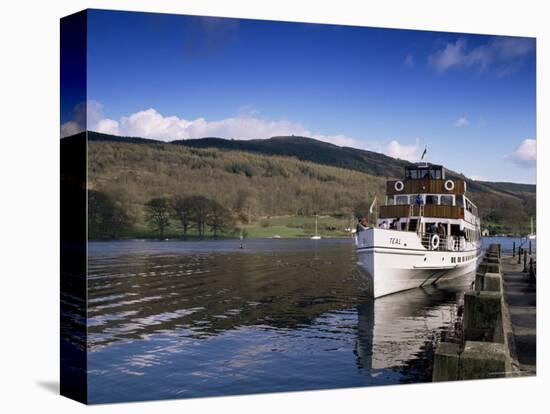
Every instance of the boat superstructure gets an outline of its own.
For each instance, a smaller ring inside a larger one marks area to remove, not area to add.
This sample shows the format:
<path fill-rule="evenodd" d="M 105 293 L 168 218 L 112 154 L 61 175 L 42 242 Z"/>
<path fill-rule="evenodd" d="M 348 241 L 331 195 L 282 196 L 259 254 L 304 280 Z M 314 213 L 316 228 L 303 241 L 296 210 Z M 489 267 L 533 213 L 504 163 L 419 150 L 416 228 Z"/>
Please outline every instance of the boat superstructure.
<path fill-rule="evenodd" d="M 355 236 L 356 246 L 360 265 L 368 272 L 373 282 L 374 297 L 378 297 L 413 288 L 438 283 L 451 278 L 465 275 L 474 271 L 480 251 L 480 222 L 476 206 L 466 195 L 466 181 L 454 178 L 447 178 L 444 167 L 428 163 L 417 163 L 406 168 L 404 180 L 388 180 L 386 188 L 386 203 L 380 206 L 375 225 L 364 229 L 359 226 Z"/>

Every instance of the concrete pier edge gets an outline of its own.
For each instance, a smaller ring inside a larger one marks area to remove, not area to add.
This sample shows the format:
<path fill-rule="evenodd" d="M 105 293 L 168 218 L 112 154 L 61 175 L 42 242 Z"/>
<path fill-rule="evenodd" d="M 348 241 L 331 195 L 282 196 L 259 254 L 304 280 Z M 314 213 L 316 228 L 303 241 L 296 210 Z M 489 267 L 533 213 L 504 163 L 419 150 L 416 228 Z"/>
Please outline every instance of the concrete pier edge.
<path fill-rule="evenodd" d="M 483 259 L 476 270 L 474 288 L 464 294 L 464 316 L 462 321 L 463 325 L 461 342 L 441 342 L 436 349 L 432 377 L 432 381 L 448 381 L 460 379 L 473 379 L 507 377 L 514 377 L 528 375 L 521 370 L 518 358 L 512 321 L 509 307 L 506 301 L 505 289 L 502 265 L 501 246 L 496 244 L 491 244 L 487 249 Z M 498 297 L 499 301 L 495 302 Z"/>

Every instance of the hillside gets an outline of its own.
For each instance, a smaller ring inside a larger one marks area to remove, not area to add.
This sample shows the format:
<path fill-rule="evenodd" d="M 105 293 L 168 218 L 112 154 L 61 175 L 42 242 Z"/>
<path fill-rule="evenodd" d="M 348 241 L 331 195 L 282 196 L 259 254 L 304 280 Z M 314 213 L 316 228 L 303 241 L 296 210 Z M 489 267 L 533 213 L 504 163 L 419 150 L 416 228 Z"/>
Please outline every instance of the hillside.
<path fill-rule="evenodd" d="M 401 177 L 408 162 L 373 152 L 337 146 L 305 137 L 276 137 L 265 140 L 228 140 L 217 138 L 176 141 L 170 143 L 138 138 L 119 137 L 89 132 L 90 183 L 93 187 L 125 195 L 138 207 L 151 197 L 179 194 L 196 194 L 209 195 L 238 214 L 245 206 L 252 220 L 267 216 L 326 214 L 342 217 L 352 215 L 358 204 L 370 202 L 375 193 L 382 197 L 386 178 Z M 498 232 L 527 232 L 530 216 L 535 214 L 536 187 L 532 185 L 474 181 L 467 179 L 469 196 L 479 205 L 483 224 Z M 464 176 L 451 171 L 450 176 Z"/>

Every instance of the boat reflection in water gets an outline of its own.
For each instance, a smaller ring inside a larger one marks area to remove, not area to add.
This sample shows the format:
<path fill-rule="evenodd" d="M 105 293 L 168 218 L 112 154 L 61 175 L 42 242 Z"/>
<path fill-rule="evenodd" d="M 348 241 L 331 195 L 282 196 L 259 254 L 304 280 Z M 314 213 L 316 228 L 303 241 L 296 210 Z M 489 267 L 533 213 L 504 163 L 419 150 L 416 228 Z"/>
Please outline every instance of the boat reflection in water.
<path fill-rule="evenodd" d="M 309 240 L 251 240 L 240 250 L 238 241 L 200 242 L 127 242 L 91 243 L 89 250 L 88 303 L 87 325 L 88 341 L 89 398 L 92 403 L 336 388 L 429 381 L 430 344 L 446 331 L 453 320 L 460 291 L 466 287 L 416 289 L 374 300 L 366 291 L 364 272 L 358 265 L 354 247 L 350 240 L 323 240 L 313 243 Z"/>
<path fill-rule="evenodd" d="M 378 370 L 391 369 L 400 371 L 407 376 L 399 382 L 407 382 L 407 377 L 416 382 L 430 381 L 431 354 L 435 344 L 443 337 L 453 333 L 463 291 L 468 286 L 462 285 L 448 285 L 444 287 L 429 286 L 413 289 L 376 299 L 364 301 L 357 306 L 358 318 L 357 340 L 355 349 L 358 367 L 374 373 Z"/>

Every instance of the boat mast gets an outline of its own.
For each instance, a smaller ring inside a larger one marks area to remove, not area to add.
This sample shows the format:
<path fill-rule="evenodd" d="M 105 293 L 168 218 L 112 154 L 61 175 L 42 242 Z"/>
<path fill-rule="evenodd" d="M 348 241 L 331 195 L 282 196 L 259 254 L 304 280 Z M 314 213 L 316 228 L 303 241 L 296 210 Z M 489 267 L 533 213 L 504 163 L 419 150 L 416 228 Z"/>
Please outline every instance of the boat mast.
<path fill-rule="evenodd" d="M 316 213 L 315 218 L 315 236 L 317 236 L 317 231 L 318 233 L 317 227 L 317 223 L 318 217 Z"/>

